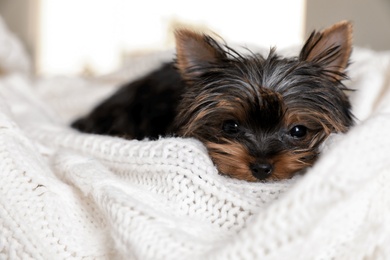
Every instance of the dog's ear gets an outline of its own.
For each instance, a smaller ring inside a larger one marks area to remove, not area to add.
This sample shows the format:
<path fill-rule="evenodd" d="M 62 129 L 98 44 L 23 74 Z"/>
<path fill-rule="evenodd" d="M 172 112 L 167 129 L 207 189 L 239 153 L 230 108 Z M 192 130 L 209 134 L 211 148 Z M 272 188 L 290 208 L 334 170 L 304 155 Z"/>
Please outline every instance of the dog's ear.
<path fill-rule="evenodd" d="M 310 36 L 301 51 L 299 58 L 301 60 L 318 63 L 324 68 L 326 74 L 330 76 L 335 80 L 341 80 L 344 71 L 348 65 L 348 63 L 352 48 L 352 24 L 347 21 L 342 21 L 320 32 L 314 31 Z"/>
<path fill-rule="evenodd" d="M 207 35 L 201 34 L 186 29 L 183 29 L 175 31 L 176 47 L 176 65 L 184 79 L 189 80 L 194 80 L 206 71 L 226 57 L 226 55 L 222 48 L 214 39 Z"/>

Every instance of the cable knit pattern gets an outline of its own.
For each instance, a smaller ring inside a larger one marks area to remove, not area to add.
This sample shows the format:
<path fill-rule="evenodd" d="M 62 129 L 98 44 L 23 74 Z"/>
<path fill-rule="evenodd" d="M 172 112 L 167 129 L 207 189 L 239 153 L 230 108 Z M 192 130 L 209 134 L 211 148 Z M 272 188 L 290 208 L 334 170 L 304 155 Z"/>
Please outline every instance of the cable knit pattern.
<path fill-rule="evenodd" d="M 266 183 L 248 183 L 219 175 L 202 144 L 195 139 L 165 138 L 155 141 L 140 141 L 78 133 L 68 127 L 69 121 L 84 112 L 115 89 L 106 81 L 64 78 L 41 79 L 33 81 L 18 70 L 10 71 L 0 79 L 0 259 L 280 259 L 390 259 L 390 137 L 390 53 L 378 53 L 362 49 L 356 49 L 350 70 L 351 80 L 348 84 L 358 90 L 351 94 L 355 112 L 360 120 L 348 134 L 332 136 L 325 146 L 321 158 L 305 175 L 278 182 Z M 139 73 L 138 64 L 150 69 L 156 66 L 165 54 L 139 60 L 125 68 L 130 78 Z"/>

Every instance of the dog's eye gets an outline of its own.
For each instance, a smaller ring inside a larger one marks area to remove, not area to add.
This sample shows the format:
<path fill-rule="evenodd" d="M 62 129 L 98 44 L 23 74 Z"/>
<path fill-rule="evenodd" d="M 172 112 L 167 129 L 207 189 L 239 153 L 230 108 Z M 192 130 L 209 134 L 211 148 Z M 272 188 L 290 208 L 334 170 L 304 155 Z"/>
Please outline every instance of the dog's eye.
<path fill-rule="evenodd" d="M 292 128 L 289 132 L 290 135 L 294 138 L 295 138 L 299 139 L 304 137 L 305 135 L 306 137 L 307 132 L 307 128 L 305 126 L 301 125 L 297 125 L 293 127 Z"/>
<path fill-rule="evenodd" d="M 224 132 L 230 135 L 233 135 L 239 133 L 239 123 L 234 120 L 227 120 L 223 122 L 222 129 Z"/>

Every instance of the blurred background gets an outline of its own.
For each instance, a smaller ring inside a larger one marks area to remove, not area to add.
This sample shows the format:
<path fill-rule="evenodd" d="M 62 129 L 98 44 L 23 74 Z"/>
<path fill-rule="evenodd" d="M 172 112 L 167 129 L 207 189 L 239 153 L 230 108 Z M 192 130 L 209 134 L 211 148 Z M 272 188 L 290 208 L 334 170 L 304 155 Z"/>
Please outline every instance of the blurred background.
<path fill-rule="evenodd" d="M 56 75 L 87 75 L 94 76 L 107 74 L 123 66 L 128 59 L 147 53 L 174 48 L 172 29 L 181 26 L 191 27 L 204 31 L 211 30 L 224 38 L 227 42 L 260 46 L 277 46 L 281 48 L 301 44 L 313 29 L 321 29 L 341 20 L 351 20 L 354 25 L 354 41 L 355 45 L 376 50 L 390 50 L 390 0 L 266 0 L 217 1 L 205 0 L 188 1 L 172 0 L 144 0 L 140 1 L 124 0 L 0 0 L 0 14 L 9 28 L 23 43 L 32 60 L 34 74 L 47 76 Z"/>

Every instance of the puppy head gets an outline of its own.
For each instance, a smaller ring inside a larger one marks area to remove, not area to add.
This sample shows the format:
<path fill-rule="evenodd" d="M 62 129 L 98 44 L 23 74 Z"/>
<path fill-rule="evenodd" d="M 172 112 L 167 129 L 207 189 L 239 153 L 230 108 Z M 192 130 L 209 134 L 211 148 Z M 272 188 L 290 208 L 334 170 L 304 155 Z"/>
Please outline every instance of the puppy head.
<path fill-rule="evenodd" d="M 178 134 L 185 137 L 195 137 L 205 144 L 213 161 L 221 173 L 240 179 L 251 181 L 290 178 L 297 172 L 313 164 L 319 153 L 318 148 L 331 132 L 346 132 L 353 122 L 349 101 L 344 92 L 345 88 L 341 81 L 346 78 L 345 72 L 351 51 L 351 23 L 341 22 L 321 32 L 313 32 L 302 49 L 298 57 L 288 58 L 280 58 L 272 48 L 267 58 L 258 54 L 242 55 L 227 46 L 222 46 L 209 36 L 186 30 L 176 31 L 177 58 L 176 65 L 182 77 L 186 82 L 187 88 L 183 96 L 175 122 Z"/>

